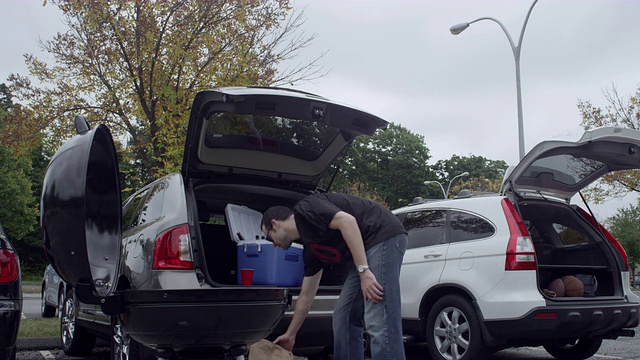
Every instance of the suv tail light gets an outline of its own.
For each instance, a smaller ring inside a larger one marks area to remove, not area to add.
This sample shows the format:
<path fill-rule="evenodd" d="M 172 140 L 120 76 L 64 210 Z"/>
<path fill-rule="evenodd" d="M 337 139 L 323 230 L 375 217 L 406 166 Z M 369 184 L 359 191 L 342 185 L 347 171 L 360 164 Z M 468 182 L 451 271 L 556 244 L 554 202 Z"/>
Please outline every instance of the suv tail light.
<path fill-rule="evenodd" d="M 5 249 L 0 249 L 0 284 L 4 284 L 13 282 L 18 278 L 19 272 L 19 265 L 17 256 L 15 252 L 11 250 Z"/>
<path fill-rule="evenodd" d="M 502 207 L 506 217 L 510 232 L 510 237 L 506 254 L 505 270 L 537 270 L 535 250 L 530 236 L 522 220 L 511 202 L 507 199 L 502 199 Z"/>
<path fill-rule="evenodd" d="M 586 219 L 595 227 L 601 229 L 606 238 L 616 249 L 621 255 L 623 257 L 625 268 L 624 270 L 629 271 L 629 266 L 627 253 L 622 246 L 608 230 L 601 224 L 597 224 L 596 221 L 591 214 L 579 207 L 577 207 L 579 213 Z"/>
<path fill-rule="evenodd" d="M 191 246 L 189 230 L 187 224 L 183 224 L 168 230 L 160 234 L 157 238 L 155 244 L 152 270 L 194 270 L 194 265 L 191 250 Z"/>

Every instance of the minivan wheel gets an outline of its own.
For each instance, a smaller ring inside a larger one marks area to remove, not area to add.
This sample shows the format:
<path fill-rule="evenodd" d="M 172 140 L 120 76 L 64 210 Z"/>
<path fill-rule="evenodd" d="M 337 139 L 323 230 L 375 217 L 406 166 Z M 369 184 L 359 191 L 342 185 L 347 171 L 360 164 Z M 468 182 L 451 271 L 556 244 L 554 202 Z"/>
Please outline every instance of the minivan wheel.
<path fill-rule="evenodd" d="M 63 305 L 60 320 L 60 333 L 62 349 L 68 356 L 84 356 L 90 354 L 96 342 L 96 337 L 90 334 L 83 328 L 77 324 L 76 307 L 73 296 L 73 290 L 69 290 L 66 294 Z"/>
<path fill-rule="evenodd" d="M 41 316 L 44 318 L 50 318 L 55 316 L 56 311 L 56 307 L 46 304 L 44 286 L 41 292 Z"/>
<path fill-rule="evenodd" d="M 433 359 L 451 360 L 474 359 L 483 359 L 487 352 L 476 311 L 468 301 L 457 295 L 447 295 L 437 301 L 430 310 L 427 322 L 427 346 Z"/>
<path fill-rule="evenodd" d="M 543 346 L 547 352 L 555 358 L 561 360 L 578 360 L 590 358 L 592 356 L 597 353 L 602 343 L 603 339 L 589 339 L 583 338 L 567 344 L 562 345 L 554 344 L 545 345 Z"/>
<path fill-rule="evenodd" d="M 110 346 L 111 360 L 156 360 L 155 351 L 140 344 L 130 336 L 117 316 L 111 316 L 111 331 Z"/>

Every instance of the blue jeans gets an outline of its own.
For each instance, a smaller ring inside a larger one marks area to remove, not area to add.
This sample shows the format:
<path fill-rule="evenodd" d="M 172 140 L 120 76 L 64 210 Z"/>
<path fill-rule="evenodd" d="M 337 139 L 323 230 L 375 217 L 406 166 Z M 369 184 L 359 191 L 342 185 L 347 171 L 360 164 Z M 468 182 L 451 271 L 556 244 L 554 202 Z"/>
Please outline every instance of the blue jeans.
<path fill-rule="evenodd" d="M 335 360 L 364 360 L 364 347 L 363 338 L 365 326 L 371 340 L 371 346 L 372 360 L 398 360 L 405 359 L 402 328 L 399 277 L 403 257 L 406 250 L 407 237 L 404 233 L 384 241 L 365 252 L 369 267 L 384 290 L 383 300 L 376 304 L 370 301 L 365 301 L 361 289 L 359 276 L 354 266 L 345 281 L 333 315 L 334 353 Z"/>

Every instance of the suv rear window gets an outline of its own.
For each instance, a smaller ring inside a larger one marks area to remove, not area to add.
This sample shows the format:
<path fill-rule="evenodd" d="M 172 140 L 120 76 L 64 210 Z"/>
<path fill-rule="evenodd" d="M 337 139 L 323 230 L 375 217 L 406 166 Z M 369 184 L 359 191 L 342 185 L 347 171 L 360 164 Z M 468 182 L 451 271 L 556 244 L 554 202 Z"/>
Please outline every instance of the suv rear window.
<path fill-rule="evenodd" d="M 535 178 L 544 173 L 548 173 L 552 175 L 554 181 L 569 185 L 575 185 L 598 170 L 604 167 L 604 163 L 593 159 L 577 157 L 567 154 L 563 154 L 537 159 L 522 176 L 524 178 Z"/>
<path fill-rule="evenodd" d="M 230 113 L 214 113 L 206 122 L 205 145 L 210 148 L 226 148 L 256 150 L 277 153 L 309 161 L 316 160 L 334 140 L 340 132 L 339 128 L 315 121 L 294 119 L 279 116 L 249 115 Z"/>

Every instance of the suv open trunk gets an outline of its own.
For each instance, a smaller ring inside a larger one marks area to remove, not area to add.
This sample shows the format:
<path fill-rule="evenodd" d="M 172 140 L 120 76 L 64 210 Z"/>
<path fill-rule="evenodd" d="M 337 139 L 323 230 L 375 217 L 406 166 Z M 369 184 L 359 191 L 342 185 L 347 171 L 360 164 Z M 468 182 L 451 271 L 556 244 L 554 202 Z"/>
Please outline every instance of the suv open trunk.
<path fill-rule="evenodd" d="M 522 218 L 527 226 L 535 248 L 538 265 L 538 283 L 541 290 L 549 289 L 549 284 L 556 279 L 569 275 L 576 276 L 585 282 L 585 290 L 582 297 L 623 297 L 623 289 L 615 285 L 621 283 L 620 276 L 622 264 L 618 254 L 603 234 L 588 222 L 580 213 L 577 208 L 565 204 L 544 200 L 525 200 L 518 203 Z M 555 299 L 567 298 L 567 296 L 560 296 Z M 575 295 L 572 300 L 576 299 Z"/>

